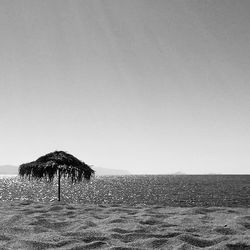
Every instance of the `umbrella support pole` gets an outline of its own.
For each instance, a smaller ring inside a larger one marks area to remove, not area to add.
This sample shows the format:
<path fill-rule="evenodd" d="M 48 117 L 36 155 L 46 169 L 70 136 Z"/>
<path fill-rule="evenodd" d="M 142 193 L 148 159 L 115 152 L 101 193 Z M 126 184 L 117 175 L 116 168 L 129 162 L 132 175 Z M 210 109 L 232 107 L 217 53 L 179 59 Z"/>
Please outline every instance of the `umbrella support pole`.
<path fill-rule="evenodd" d="M 58 201 L 60 201 L 60 177 L 61 179 L 60 173 L 60 169 L 58 169 Z"/>

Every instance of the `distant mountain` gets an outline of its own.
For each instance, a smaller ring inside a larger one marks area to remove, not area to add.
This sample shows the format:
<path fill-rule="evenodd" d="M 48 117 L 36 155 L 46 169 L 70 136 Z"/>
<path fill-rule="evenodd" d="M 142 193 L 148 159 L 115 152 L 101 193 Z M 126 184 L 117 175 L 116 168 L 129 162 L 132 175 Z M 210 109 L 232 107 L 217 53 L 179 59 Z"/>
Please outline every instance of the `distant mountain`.
<path fill-rule="evenodd" d="M 132 174 L 127 171 L 125 170 L 110 169 L 97 167 L 93 167 L 93 168 L 96 172 L 97 177 L 98 176 L 109 175 L 129 175 Z M 8 165 L 1 165 L 0 168 L 0 175 L 17 175 L 18 173 L 18 166 Z"/>
<path fill-rule="evenodd" d="M 18 174 L 18 168 L 17 166 L 9 165 L 1 165 L 0 168 L 0 175 L 14 175 Z"/>
<path fill-rule="evenodd" d="M 98 176 L 109 175 L 131 175 L 131 173 L 130 172 L 126 170 L 111 169 L 105 168 L 97 167 L 93 169 L 96 171 L 96 175 Z"/>
<path fill-rule="evenodd" d="M 180 171 L 176 171 L 178 172 L 171 173 L 171 175 L 186 175 L 186 174 Z"/>

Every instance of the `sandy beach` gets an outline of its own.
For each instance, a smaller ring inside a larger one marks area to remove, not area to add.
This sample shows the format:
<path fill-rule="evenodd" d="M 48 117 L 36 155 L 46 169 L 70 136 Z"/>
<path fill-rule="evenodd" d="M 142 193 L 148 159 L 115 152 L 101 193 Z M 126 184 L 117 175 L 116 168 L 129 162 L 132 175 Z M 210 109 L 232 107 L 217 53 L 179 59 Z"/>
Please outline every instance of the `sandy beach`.
<path fill-rule="evenodd" d="M 214 207 L 208 208 L 183 208 L 155 206 L 94 205 L 74 204 L 68 204 L 61 202 L 43 203 L 24 201 L 18 201 L 14 202 L 2 202 L 0 214 L 0 249 L 63 249 L 67 250 L 86 249 L 250 249 L 250 208 L 218 208 Z"/>

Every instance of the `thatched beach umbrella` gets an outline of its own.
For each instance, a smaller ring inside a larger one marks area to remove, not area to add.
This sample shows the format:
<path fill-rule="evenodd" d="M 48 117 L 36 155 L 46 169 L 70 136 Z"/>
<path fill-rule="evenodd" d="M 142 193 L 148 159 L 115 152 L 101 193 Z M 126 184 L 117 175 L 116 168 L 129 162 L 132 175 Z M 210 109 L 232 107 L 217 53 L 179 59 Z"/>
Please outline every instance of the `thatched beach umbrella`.
<path fill-rule="evenodd" d="M 19 175 L 23 177 L 29 177 L 36 179 L 40 179 L 44 178 L 49 180 L 49 182 L 53 180 L 55 176 L 58 176 L 58 199 L 60 202 L 60 182 L 61 176 L 71 179 L 72 183 L 79 182 L 84 179 L 89 180 L 94 174 L 94 170 L 89 166 L 72 155 L 67 153 L 63 151 L 56 151 L 45 155 L 32 162 L 20 165 L 19 170 Z"/>

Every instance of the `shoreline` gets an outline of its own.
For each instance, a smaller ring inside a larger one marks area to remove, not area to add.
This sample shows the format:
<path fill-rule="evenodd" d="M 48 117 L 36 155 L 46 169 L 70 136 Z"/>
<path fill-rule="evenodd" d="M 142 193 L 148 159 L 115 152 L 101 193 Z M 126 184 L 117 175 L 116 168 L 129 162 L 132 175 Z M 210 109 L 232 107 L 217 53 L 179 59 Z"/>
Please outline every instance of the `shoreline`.
<path fill-rule="evenodd" d="M 81 249 L 201 249 L 250 249 L 250 208 L 224 207 L 169 207 L 157 205 L 139 205 L 135 206 L 123 205 L 112 205 L 102 204 L 98 205 L 84 204 L 75 204 L 56 201 L 49 203 L 26 201 L 10 201 L 6 202 L 1 202 L 0 213 L 0 249 L 62 249 L 66 250 Z"/>

